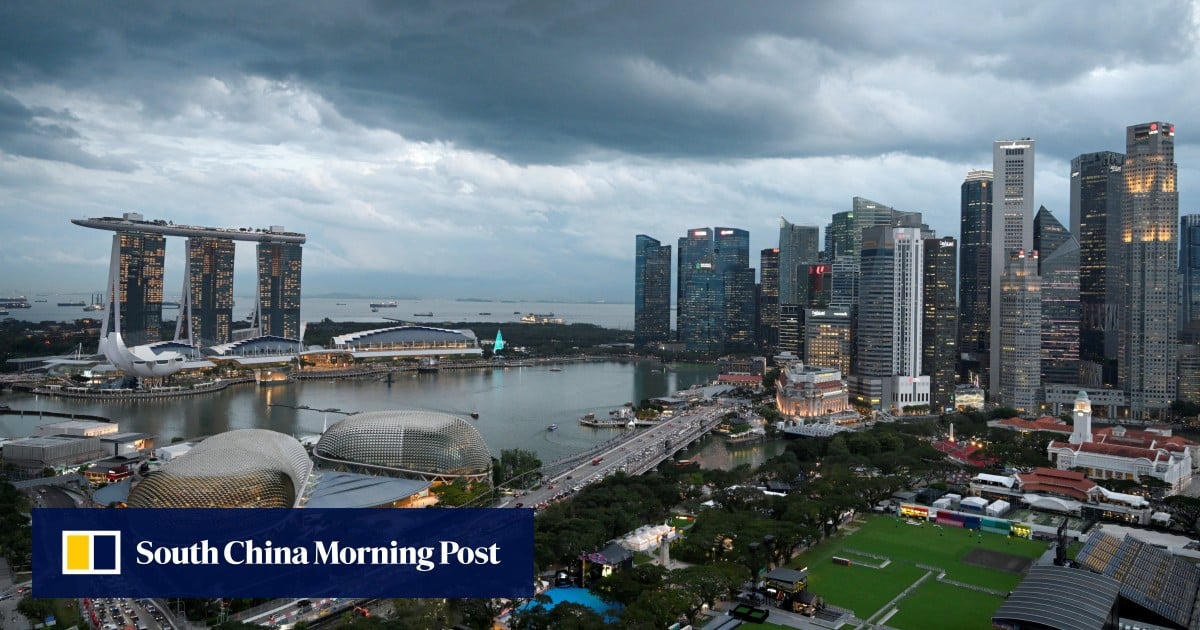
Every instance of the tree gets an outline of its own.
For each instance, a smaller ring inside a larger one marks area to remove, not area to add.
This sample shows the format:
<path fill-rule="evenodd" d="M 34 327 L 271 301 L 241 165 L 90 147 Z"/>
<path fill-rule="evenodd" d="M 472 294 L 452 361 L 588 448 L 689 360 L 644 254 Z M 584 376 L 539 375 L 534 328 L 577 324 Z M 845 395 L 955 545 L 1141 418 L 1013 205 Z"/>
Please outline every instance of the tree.
<path fill-rule="evenodd" d="M 40 624 L 48 617 L 53 616 L 54 610 L 53 599 L 35 598 L 26 595 L 17 605 L 17 611 L 27 618 L 33 624 Z"/>
<path fill-rule="evenodd" d="M 519 487 L 528 488 L 538 484 L 541 480 L 541 474 L 528 474 L 542 469 L 542 463 L 534 451 L 521 449 L 503 449 L 499 459 L 493 458 L 493 474 L 494 486 L 498 487 L 502 484 L 518 477 L 522 477 L 521 481 L 517 482 Z"/>

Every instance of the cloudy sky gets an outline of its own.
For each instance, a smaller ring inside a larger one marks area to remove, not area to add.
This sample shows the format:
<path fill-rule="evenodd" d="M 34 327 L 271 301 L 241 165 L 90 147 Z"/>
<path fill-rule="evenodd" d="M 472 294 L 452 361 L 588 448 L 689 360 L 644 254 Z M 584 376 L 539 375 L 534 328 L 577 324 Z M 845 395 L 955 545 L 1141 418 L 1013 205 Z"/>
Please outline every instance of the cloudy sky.
<path fill-rule="evenodd" d="M 452 2 L 147 2 L 7 2 L 0 5 L 0 212 L 6 237 L 0 251 L 0 292 L 92 291 L 104 285 L 110 235 L 69 224 L 71 218 L 135 212 L 180 223 L 259 228 L 275 224 L 306 233 L 305 294 L 345 291 L 362 295 L 632 300 L 634 234 L 645 233 L 671 244 L 690 227 L 729 226 L 750 229 L 752 251 L 776 245 L 779 218 L 823 226 L 856 195 L 924 214 L 939 235 L 958 235 L 959 185 L 968 169 L 991 168 L 991 141 L 1031 136 L 1038 142 L 1036 200 L 1067 222 L 1069 159 L 1082 152 L 1123 149 L 1125 125 L 1157 119 L 1176 123 L 1182 213 L 1200 211 L 1192 202 L 1200 185 L 1197 10 L 1191 2 L 979 3 L 505 1 Z M 168 295 L 180 277 L 182 240 L 168 243 Z M 250 291 L 251 251 L 239 249 L 238 294 Z"/>

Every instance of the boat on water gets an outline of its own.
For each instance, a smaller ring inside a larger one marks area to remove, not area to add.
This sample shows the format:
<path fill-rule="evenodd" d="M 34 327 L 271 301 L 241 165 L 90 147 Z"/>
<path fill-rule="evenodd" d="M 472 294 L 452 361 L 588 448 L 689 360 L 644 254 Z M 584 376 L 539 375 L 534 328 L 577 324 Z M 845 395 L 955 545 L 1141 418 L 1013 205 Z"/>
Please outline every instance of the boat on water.
<path fill-rule="evenodd" d="M 562 370 L 562 368 L 558 367 L 553 367 L 549 368 L 549 371 L 554 372 L 561 372 Z"/>
<path fill-rule="evenodd" d="M 373 312 L 379 312 L 379 308 L 376 307 L 372 307 L 371 310 Z"/>
<path fill-rule="evenodd" d="M 558 317 L 553 313 L 542 314 L 534 313 L 529 313 L 529 314 L 522 316 L 520 320 L 523 323 L 548 324 L 564 324 L 565 322 L 564 318 Z"/>
<path fill-rule="evenodd" d="M 477 411 L 473 411 L 469 414 L 472 419 L 479 419 L 480 415 Z"/>
<path fill-rule="evenodd" d="M 0 308 L 10 309 L 15 308 L 32 308 L 32 304 L 30 304 L 24 296 L 15 296 L 13 297 L 0 297 Z"/>
<path fill-rule="evenodd" d="M 45 299 L 36 299 L 33 301 L 40 303 L 44 303 L 48 301 Z"/>
<path fill-rule="evenodd" d="M 345 306 L 348 304 L 346 303 L 339 302 L 335 304 L 338 306 Z"/>
<path fill-rule="evenodd" d="M 102 293 L 94 293 L 91 297 L 91 303 L 83 308 L 83 312 L 95 312 L 104 310 L 105 307 L 104 302 L 104 297 Z"/>
<path fill-rule="evenodd" d="M 478 315 L 483 316 L 489 316 L 492 314 L 489 312 L 479 312 Z"/>
<path fill-rule="evenodd" d="M 178 309 L 182 306 L 178 301 L 163 301 L 162 304 L 162 308 L 167 309 Z"/>
<path fill-rule="evenodd" d="M 434 313 L 430 312 L 426 312 L 424 313 L 414 313 L 413 316 L 416 317 L 432 317 Z"/>
<path fill-rule="evenodd" d="M 382 302 L 378 302 L 370 303 L 369 306 L 373 308 L 396 308 L 399 304 L 394 300 L 392 301 Z"/>
<path fill-rule="evenodd" d="M 10 310 L 0 309 L 0 316 L 5 316 L 10 315 Z"/>
<path fill-rule="evenodd" d="M 86 302 L 81 300 L 77 301 L 58 302 L 56 306 L 63 307 L 81 307 L 86 306 Z"/>
<path fill-rule="evenodd" d="M 557 424 L 550 424 L 547 428 L 548 431 L 555 431 L 559 428 Z"/>
<path fill-rule="evenodd" d="M 595 413 L 588 413 L 581 418 L 584 420 L 594 420 L 595 418 Z"/>

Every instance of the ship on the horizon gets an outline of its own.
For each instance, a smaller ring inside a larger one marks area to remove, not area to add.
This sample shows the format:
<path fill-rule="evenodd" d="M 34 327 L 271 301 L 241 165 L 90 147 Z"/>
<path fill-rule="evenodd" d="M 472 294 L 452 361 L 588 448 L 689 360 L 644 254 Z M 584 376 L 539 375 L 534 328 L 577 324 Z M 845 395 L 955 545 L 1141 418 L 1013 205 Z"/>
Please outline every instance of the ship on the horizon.
<path fill-rule="evenodd" d="M 381 302 L 373 302 L 368 305 L 372 308 L 395 308 L 399 305 L 394 299 L 393 301 Z"/>
<path fill-rule="evenodd" d="M 57 307 L 81 307 L 86 306 L 86 302 L 82 300 L 75 301 L 58 302 Z"/>
<path fill-rule="evenodd" d="M 432 317 L 434 313 L 430 312 L 425 312 L 423 313 L 414 313 L 413 316 L 416 317 Z"/>
<path fill-rule="evenodd" d="M 27 300 L 25 296 L 15 296 L 13 297 L 0 297 L 0 308 L 10 309 L 13 308 L 32 308 L 32 306 Z"/>
<path fill-rule="evenodd" d="M 174 301 L 163 301 L 161 304 L 163 309 L 179 309 L 181 306 L 180 302 Z"/>
<path fill-rule="evenodd" d="M 103 295 L 102 293 L 95 293 L 91 295 L 91 304 L 84 306 L 83 311 L 86 312 L 95 312 L 104 310 Z"/>

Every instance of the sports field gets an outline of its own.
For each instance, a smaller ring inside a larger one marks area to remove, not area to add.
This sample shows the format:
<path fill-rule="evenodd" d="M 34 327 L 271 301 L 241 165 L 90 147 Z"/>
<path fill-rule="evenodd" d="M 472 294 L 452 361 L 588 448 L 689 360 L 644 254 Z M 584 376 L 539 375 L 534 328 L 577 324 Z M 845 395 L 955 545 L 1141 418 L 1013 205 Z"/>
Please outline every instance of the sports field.
<path fill-rule="evenodd" d="M 825 598 L 828 603 L 853 610 L 859 619 L 869 619 L 879 613 L 880 619 L 894 608 L 898 611 L 883 624 L 898 628 L 930 628 L 932 623 L 944 623 L 946 628 L 990 627 L 990 615 L 1001 605 L 1002 597 L 937 581 L 935 572 L 899 601 L 888 604 L 929 572 L 917 564 L 938 567 L 946 572 L 944 578 L 1006 593 L 1019 583 L 1029 563 L 1047 549 L 1046 543 L 957 528 L 943 527 L 931 523 L 909 524 L 908 520 L 890 516 L 874 516 L 851 524 L 836 537 L 823 542 L 791 563 L 792 567 L 808 567 L 809 589 Z M 834 555 L 852 560 L 850 567 L 831 562 Z M 863 556 L 854 551 L 884 556 L 888 562 L 880 569 L 885 560 Z"/>

